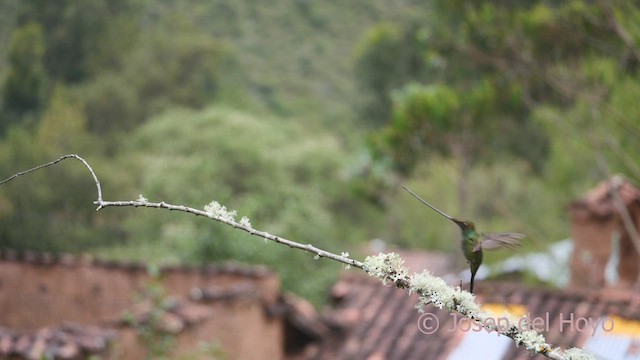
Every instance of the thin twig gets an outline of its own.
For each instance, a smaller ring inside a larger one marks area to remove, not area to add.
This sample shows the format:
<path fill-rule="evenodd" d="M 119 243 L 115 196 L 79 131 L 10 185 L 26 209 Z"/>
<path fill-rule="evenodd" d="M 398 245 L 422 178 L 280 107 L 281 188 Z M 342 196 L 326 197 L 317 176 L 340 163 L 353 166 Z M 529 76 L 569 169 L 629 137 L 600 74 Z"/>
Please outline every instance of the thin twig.
<path fill-rule="evenodd" d="M 81 157 L 76 154 L 67 154 L 55 160 L 32 168 L 15 174 L 7 179 L 0 181 L 0 186 L 11 181 L 20 176 L 25 175 L 31 172 L 44 168 L 51 166 L 64 160 L 70 158 L 74 158 L 82 162 L 84 165 L 90 172 L 95 182 L 97 190 L 97 194 L 98 198 L 97 202 L 103 202 L 102 191 L 101 186 L 97 176 L 91 166 Z"/>

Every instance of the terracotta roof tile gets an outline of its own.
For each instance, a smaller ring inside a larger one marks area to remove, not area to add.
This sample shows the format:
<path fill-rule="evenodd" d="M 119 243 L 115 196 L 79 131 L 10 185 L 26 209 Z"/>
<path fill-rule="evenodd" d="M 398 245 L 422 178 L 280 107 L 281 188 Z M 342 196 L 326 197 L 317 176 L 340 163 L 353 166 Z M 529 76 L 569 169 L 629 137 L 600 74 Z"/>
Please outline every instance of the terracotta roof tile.
<path fill-rule="evenodd" d="M 97 259 L 88 254 L 50 253 L 45 253 L 27 250 L 0 249 L 0 260 L 9 262 L 13 261 L 45 266 L 50 265 L 63 265 L 71 267 L 82 266 L 90 266 L 98 268 L 117 269 L 127 270 L 133 272 L 148 272 L 148 267 L 146 264 L 119 260 Z M 224 274 L 236 275 L 244 277 L 257 278 L 262 278 L 274 275 L 267 267 L 227 262 L 229 263 L 215 264 L 202 266 L 189 264 L 171 265 L 164 265 L 159 267 L 160 273 L 187 272 L 202 273 L 207 275 Z"/>
<path fill-rule="evenodd" d="M 5 328 L 0 328 L 0 357 L 15 357 L 27 359 L 41 359 L 45 357 L 55 359 L 78 359 L 82 353 L 82 358 L 86 358 L 92 355 L 98 355 L 106 351 L 110 342 L 115 339 L 116 334 L 114 330 L 70 324 L 65 324 L 59 327 L 44 328 L 36 332 L 24 333 Z"/>
<path fill-rule="evenodd" d="M 606 218 L 611 216 L 617 212 L 613 199 L 612 191 L 616 189 L 625 205 L 628 207 L 634 203 L 640 202 L 640 189 L 639 189 L 620 176 L 615 176 L 610 179 L 602 182 L 592 189 L 582 198 L 575 201 L 570 204 L 570 211 L 575 215 L 584 215 L 589 214 L 598 218 Z"/>
<path fill-rule="evenodd" d="M 195 287 L 190 290 L 190 297 L 192 300 L 205 302 L 226 301 L 236 301 L 242 299 L 258 299 L 261 297 L 260 290 L 254 283 L 246 282 L 240 282 L 235 284 L 224 286 L 211 286 L 204 288 Z"/>

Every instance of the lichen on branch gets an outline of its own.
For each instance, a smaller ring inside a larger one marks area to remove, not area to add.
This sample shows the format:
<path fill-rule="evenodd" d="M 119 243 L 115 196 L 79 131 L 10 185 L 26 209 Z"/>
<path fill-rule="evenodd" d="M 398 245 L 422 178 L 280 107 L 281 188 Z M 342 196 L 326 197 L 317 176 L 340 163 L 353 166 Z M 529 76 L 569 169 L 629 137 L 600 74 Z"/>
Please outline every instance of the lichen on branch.
<path fill-rule="evenodd" d="M 370 275 L 379 279 L 386 285 L 390 283 L 397 287 L 419 295 L 418 311 L 424 311 L 424 307 L 431 304 L 441 309 L 459 313 L 487 327 L 487 331 L 497 331 L 513 339 L 517 346 L 523 346 L 531 352 L 541 354 L 551 359 L 564 360 L 590 360 L 595 358 L 581 349 L 574 348 L 563 351 L 548 344 L 543 335 L 530 328 L 520 329 L 516 327 L 510 327 L 506 329 L 494 328 L 484 322 L 491 315 L 483 310 L 475 301 L 474 295 L 457 287 L 453 288 L 440 278 L 434 276 L 426 270 L 410 276 L 399 254 L 392 253 L 366 257 L 365 263 L 350 258 L 348 252 L 343 252 L 339 255 L 316 247 L 310 244 L 304 244 L 262 231 L 253 228 L 248 217 L 242 217 L 240 221 L 236 222 L 237 211 L 228 209 L 216 201 L 212 201 L 201 210 L 181 205 L 174 205 L 163 202 L 151 202 L 141 194 L 136 200 L 118 201 L 104 201 L 100 182 L 95 172 L 85 159 L 75 154 L 69 154 L 52 161 L 15 174 L 0 182 L 0 186 L 28 173 L 48 167 L 70 158 L 80 161 L 89 171 L 96 185 L 97 199 L 94 204 L 98 205 L 97 210 L 107 207 L 117 206 L 154 208 L 185 212 L 193 215 L 206 217 L 261 238 L 314 254 L 316 259 L 327 258 L 345 264 L 347 268 L 351 266 L 362 269 Z M 505 314 L 515 322 L 527 324 L 526 319 L 518 318 L 510 314 Z"/>

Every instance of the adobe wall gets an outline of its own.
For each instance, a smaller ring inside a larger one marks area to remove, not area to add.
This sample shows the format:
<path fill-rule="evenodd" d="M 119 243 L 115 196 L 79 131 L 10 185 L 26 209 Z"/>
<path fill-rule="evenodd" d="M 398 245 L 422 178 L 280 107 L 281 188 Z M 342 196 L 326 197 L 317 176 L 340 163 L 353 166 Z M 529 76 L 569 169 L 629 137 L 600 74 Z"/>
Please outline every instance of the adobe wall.
<path fill-rule="evenodd" d="M 574 216 L 572 218 L 571 237 L 574 243 L 574 248 L 571 258 L 571 285 L 576 287 L 599 288 L 605 286 L 605 269 L 611 253 L 611 239 L 618 226 L 616 219 L 612 216 L 605 218 L 600 218 L 585 216 Z"/>
<path fill-rule="evenodd" d="M 136 303 L 137 295 L 151 279 L 144 266 L 93 261 L 87 258 L 53 258 L 42 255 L 33 255 L 20 258 L 0 251 L 0 325 L 22 331 L 32 331 L 70 321 L 81 325 L 108 326 L 113 327 L 126 311 L 131 309 Z M 227 354 L 227 358 L 240 359 L 271 358 L 277 359 L 284 357 L 283 318 L 270 316 L 268 309 L 276 306 L 279 298 L 279 281 L 275 275 L 263 268 L 230 265 L 192 268 L 183 267 L 165 268 L 161 273 L 160 281 L 171 298 L 189 300 L 189 294 L 195 288 L 205 289 L 215 286 L 218 290 L 246 285 L 256 291 L 254 296 L 198 303 L 210 307 L 212 316 L 201 324 L 187 328 L 176 337 L 175 352 L 184 353 L 197 349 L 201 342 L 216 339 Z M 144 353 L 133 328 L 121 327 L 118 334 L 119 352 L 126 354 L 125 358 L 142 358 Z"/>
<path fill-rule="evenodd" d="M 640 230 L 640 190 L 621 176 L 617 175 L 600 183 L 592 189 L 583 197 L 572 202 L 568 209 L 572 220 L 571 231 L 571 236 L 574 243 L 574 249 L 571 259 L 571 285 L 579 287 L 594 287 L 598 288 L 606 285 L 627 288 L 637 285 L 640 269 L 640 255 L 637 249 L 624 221 L 626 216 L 630 217 L 636 232 Z M 612 254 L 612 240 L 615 236 L 619 236 L 619 251 L 615 255 L 619 260 L 617 270 L 618 280 L 617 284 L 605 284 L 605 268 Z"/>
<path fill-rule="evenodd" d="M 618 286 L 628 288 L 634 287 L 638 282 L 638 277 L 640 273 L 640 256 L 634 244 L 630 234 L 626 231 L 624 225 L 621 224 L 622 234 L 620 241 L 620 260 L 618 267 L 619 282 Z M 636 231 L 640 232 L 640 209 L 637 203 L 628 208 L 630 217 L 634 224 Z"/>

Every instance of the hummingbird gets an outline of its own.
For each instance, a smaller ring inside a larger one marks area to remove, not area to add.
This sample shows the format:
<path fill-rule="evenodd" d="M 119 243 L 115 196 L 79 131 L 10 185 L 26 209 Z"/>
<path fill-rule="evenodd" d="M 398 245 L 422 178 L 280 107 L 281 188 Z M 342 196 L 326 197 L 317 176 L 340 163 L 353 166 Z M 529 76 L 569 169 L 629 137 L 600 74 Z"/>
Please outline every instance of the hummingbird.
<path fill-rule="evenodd" d="M 454 222 L 460 227 L 462 235 L 461 242 L 461 249 L 470 267 L 471 274 L 470 283 L 470 292 L 473 293 L 474 278 L 483 260 L 483 250 L 490 250 L 502 247 L 512 249 L 520 246 L 519 240 L 527 236 L 519 233 L 493 233 L 483 234 L 476 231 L 474 223 L 468 220 L 460 220 L 450 216 L 428 203 L 416 194 L 404 186 L 401 187 L 408 192 L 424 204 L 444 217 Z"/>

